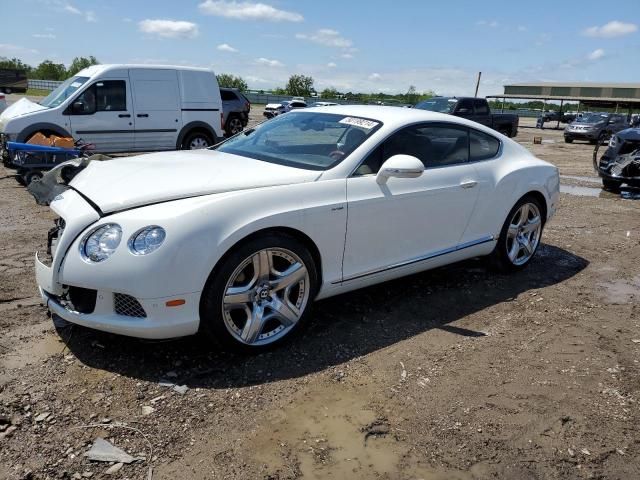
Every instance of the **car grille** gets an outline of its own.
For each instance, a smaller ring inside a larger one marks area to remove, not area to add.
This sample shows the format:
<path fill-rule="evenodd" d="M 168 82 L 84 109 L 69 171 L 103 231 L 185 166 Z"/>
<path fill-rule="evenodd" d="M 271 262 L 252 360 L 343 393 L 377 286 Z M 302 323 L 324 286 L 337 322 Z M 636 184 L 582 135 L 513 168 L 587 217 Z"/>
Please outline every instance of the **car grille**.
<path fill-rule="evenodd" d="M 68 300 L 61 299 L 61 304 L 70 310 L 85 314 L 89 314 L 93 313 L 96 304 L 97 292 L 96 290 L 70 286 L 67 295 Z"/>
<path fill-rule="evenodd" d="M 126 294 L 114 293 L 114 307 L 116 314 L 126 316 L 140 318 L 146 318 L 146 312 L 136 298 Z"/>

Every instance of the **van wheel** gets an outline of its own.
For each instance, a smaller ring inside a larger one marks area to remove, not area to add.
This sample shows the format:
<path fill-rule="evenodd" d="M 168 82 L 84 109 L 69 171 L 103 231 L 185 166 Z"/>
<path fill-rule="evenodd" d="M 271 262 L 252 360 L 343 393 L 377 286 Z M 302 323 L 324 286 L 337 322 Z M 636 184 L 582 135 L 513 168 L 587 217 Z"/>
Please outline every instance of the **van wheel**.
<path fill-rule="evenodd" d="M 236 115 L 231 115 L 225 123 L 225 131 L 228 136 L 232 136 L 242 131 L 243 127 L 241 119 Z"/>
<path fill-rule="evenodd" d="M 189 133 L 185 138 L 182 144 L 182 150 L 194 150 L 207 148 L 213 145 L 214 143 L 209 134 L 201 131 L 195 131 Z"/>

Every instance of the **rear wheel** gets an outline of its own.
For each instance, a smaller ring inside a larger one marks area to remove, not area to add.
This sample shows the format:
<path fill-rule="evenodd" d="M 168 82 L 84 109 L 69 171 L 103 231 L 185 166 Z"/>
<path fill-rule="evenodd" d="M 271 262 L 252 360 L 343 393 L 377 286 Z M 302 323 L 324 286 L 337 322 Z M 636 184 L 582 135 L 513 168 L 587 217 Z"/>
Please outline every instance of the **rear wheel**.
<path fill-rule="evenodd" d="M 248 352 L 258 352 L 282 343 L 299 330 L 309 315 L 310 305 L 317 287 L 317 274 L 313 259 L 306 247 L 294 238 L 285 235 L 268 234 L 242 244 L 225 257 L 210 277 L 203 292 L 201 307 L 201 329 L 212 339 L 230 349 Z"/>
<path fill-rule="evenodd" d="M 543 208 L 538 199 L 532 196 L 526 196 L 519 200 L 509 213 L 501 231 L 499 239 L 493 254 L 494 261 L 501 271 L 517 271 L 523 269 L 532 259 L 539 245 L 545 220 L 542 215 Z"/>
<path fill-rule="evenodd" d="M 242 131 L 243 129 L 243 125 L 241 119 L 236 115 L 232 115 L 225 121 L 225 131 L 228 136 L 232 136 Z"/>
<path fill-rule="evenodd" d="M 213 145 L 214 143 L 210 135 L 203 131 L 195 131 L 188 133 L 182 144 L 182 150 L 194 150 L 207 148 Z"/>
<path fill-rule="evenodd" d="M 571 143 L 573 142 L 573 138 L 565 137 L 564 139 L 565 143 Z"/>
<path fill-rule="evenodd" d="M 505 126 L 498 128 L 499 133 L 500 133 L 508 137 L 511 137 L 511 128 Z"/>

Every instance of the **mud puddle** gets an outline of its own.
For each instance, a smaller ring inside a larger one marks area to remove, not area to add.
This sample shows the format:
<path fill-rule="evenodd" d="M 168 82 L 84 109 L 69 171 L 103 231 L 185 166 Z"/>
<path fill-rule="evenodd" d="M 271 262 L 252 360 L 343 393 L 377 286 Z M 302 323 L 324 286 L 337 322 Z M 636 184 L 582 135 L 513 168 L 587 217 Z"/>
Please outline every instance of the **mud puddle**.
<path fill-rule="evenodd" d="M 612 197 L 614 196 L 605 192 L 600 188 L 596 188 L 579 186 L 560 184 L 560 192 L 572 195 L 580 196 L 593 197 Z"/>
<path fill-rule="evenodd" d="M 636 301 L 640 301 L 640 274 L 629 280 L 619 279 L 604 283 L 598 283 L 599 286 L 604 287 L 600 291 L 606 302 L 610 304 L 628 304 Z"/>
<path fill-rule="evenodd" d="M 587 183 L 591 183 L 600 185 L 602 180 L 598 177 L 579 176 L 575 175 L 560 175 L 560 179 L 572 180 L 585 182 Z"/>

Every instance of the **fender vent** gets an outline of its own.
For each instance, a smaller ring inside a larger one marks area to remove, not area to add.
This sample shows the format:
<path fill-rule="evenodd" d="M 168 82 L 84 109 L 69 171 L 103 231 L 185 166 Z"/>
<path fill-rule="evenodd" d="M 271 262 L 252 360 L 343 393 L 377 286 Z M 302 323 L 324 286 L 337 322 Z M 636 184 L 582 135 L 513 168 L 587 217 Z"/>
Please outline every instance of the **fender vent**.
<path fill-rule="evenodd" d="M 114 309 L 116 314 L 124 316 L 142 318 L 146 318 L 146 312 L 136 298 L 125 294 L 114 293 Z"/>

